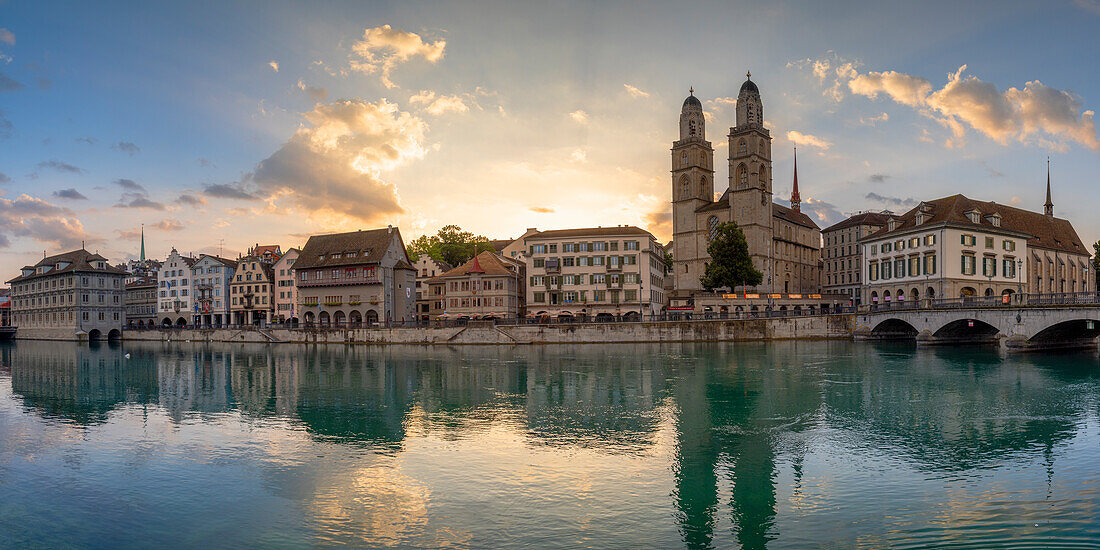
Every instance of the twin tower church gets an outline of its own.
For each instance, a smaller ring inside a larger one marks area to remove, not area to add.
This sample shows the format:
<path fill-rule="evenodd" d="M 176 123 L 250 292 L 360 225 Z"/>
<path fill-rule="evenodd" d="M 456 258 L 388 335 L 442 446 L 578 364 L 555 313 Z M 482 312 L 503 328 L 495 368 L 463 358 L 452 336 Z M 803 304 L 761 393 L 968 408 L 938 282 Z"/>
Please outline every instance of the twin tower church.
<path fill-rule="evenodd" d="M 821 231 L 815 222 L 801 211 L 796 165 L 794 171 L 790 208 L 773 202 L 771 136 L 764 124 L 763 107 L 760 92 L 749 74 L 740 89 L 736 105 L 736 124 L 729 132 L 729 185 L 718 200 L 714 200 L 714 149 L 706 137 L 705 120 L 701 101 L 692 94 L 684 101 L 680 115 L 679 138 L 672 146 L 672 177 L 674 288 L 673 299 L 686 299 L 703 288 L 700 281 L 709 258 L 707 248 L 720 223 L 734 221 L 743 230 L 754 265 L 763 275 L 763 282 L 755 290 L 760 293 L 803 293 L 820 292 L 822 268 L 820 264 Z"/>

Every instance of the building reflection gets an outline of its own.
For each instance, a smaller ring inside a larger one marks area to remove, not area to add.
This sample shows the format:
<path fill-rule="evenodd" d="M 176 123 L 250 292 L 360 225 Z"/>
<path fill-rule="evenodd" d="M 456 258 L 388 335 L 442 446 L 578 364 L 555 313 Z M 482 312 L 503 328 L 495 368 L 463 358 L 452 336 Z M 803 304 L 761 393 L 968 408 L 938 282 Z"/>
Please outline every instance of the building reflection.
<path fill-rule="evenodd" d="M 10 370 L 13 392 L 38 416 L 85 425 L 104 422 L 113 410 L 131 403 L 157 405 L 177 423 L 192 415 L 239 414 L 245 422 L 282 417 L 316 439 L 388 453 L 400 452 L 409 437 L 477 438 L 482 427 L 503 426 L 522 434 L 527 445 L 592 449 L 606 454 L 645 453 L 657 448 L 661 431 L 674 434 L 673 498 L 682 542 L 690 548 L 726 547 L 731 536 L 744 548 L 763 548 L 779 535 L 776 518 L 784 503 L 776 489 L 782 465 L 789 465 L 797 486 L 806 452 L 803 442 L 815 431 L 845 431 L 870 452 L 885 453 L 928 472 L 986 468 L 1012 454 L 1030 453 L 1052 464 L 1059 445 L 1075 436 L 1085 405 L 1060 398 L 1064 385 L 1094 378 L 1095 365 L 1048 355 L 1002 357 L 987 350 L 936 349 L 830 342 L 525 347 L 279 346 L 247 344 L 128 343 L 123 349 L 23 341 L 0 347 L 0 368 Z"/>

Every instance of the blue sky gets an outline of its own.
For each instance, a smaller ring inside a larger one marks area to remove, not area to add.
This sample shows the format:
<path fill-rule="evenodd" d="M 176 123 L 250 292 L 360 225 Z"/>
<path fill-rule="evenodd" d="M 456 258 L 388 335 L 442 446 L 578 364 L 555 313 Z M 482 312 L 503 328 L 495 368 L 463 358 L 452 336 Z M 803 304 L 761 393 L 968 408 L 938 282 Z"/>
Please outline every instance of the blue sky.
<path fill-rule="evenodd" d="M 1100 238 L 1095 179 L 1100 170 L 1100 149 L 1091 113 L 1100 103 L 1099 1 L 968 3 L 791 2 L 642 4 L 634 2 L 476 3 L 125 3 L 0 1 L 0 245 L 11 266 L 80 242 L 120 260 L 137 253 L 135 232 L 144 222 L 150 255 L 164 256 L 172 245 L 183 251 L 236 253 L 258 242 L 297 246 L 311 233 L 398 224 L 407 239 L 450 222 L 492 238 L 515 237 L 526 229 L 638 223 L 668 238 L 669 154 L 683 97 L 693 85 L 708 114 L 708 138 L 715 144 L 719 193 L 727 178 L 725 133 L 733 122 L 733 99 L 750 68 L 763 94 L 765 118 L 774 138 L 774 189 L 778 198 L 789 195 L 792 148 L 798 143 L 801 194 L 823 226 L 859 209 L 907 210 L 914 201 L 957 193 L 1040 210 L 1047 156 L 1051 156 L 1056 214 L 1071 219 L 1088 243 Z"/>

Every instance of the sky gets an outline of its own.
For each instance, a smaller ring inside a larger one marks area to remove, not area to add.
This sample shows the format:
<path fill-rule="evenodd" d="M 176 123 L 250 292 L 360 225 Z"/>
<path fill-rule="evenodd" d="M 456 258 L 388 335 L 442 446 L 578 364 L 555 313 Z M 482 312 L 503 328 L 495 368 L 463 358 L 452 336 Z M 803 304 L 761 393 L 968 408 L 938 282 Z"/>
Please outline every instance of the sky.
<path fill-rule="evenodd" d="M 863 210 L 907 211 L 920 201 L 956 193 L 1041 211 L 1049 156 L 1056 215 L 1072 220 L 1085 243 L 1100 239 L 1098 183 L 1100 146 L 1093 114 L 1100 104 L 1100 0 L 1054 0 L 1043 2 L 530 2 L 72 2 L 0 0 L 0 259 L 10 272 L 43 256 L 82 245 L 119 261 L 137 256 L 143 224 L 149 257 L 164 257 L 170 250 L 235 256 L 256 243 L 300 247 L 311 234 L 397 225 L 407 241 L 451 223 L 493 239 L 515 238 L 526 230 L 639 224 L 663 240 L 670 239 L 670 146 L 678 136 L 678 115 L 690 86 L 703 102 L 716 155 L 716 194 L 727 187 L 728 128 L 734 123 L 735 98 L 748 70 L 761 90 L 766 125 L 773 136 L 773 187 L 777 199 L 790 197 L 793 149 L 797 146 L 802 207 L 823 227 Z"/>

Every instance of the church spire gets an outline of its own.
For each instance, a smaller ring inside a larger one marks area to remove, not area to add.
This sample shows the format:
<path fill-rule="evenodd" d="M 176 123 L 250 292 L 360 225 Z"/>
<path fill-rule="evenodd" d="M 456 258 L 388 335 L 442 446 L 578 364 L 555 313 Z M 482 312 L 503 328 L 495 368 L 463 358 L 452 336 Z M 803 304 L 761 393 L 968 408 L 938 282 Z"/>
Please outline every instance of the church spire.
<path fill-rule="evenodd" d="M 1051 195 L 1050 170 L 1050 160 L 1048 156 L 1047 161 L 1047 174 L 1046 197 L 1046 201 L 1044 205 L 1045 213 L 1047 217 L 1053 217 L 1053 205 Z"/>
<path fill-rule="evenodd" d="M 801 201 L 798 187 L 797 166 L 797 148 L 794 148 L 794 164 L 793 187 L 790 201 L 792 209 L 797 212 L 800 212 L 800 203 Z"/>
<path fill-rule="evenodd" d="M 142 223 L 141 232 L 141 237 L 140 260 L 141 262 L 145 262 L 146 258 L 145 248 L 144 233 L 144 226 Z"/>

